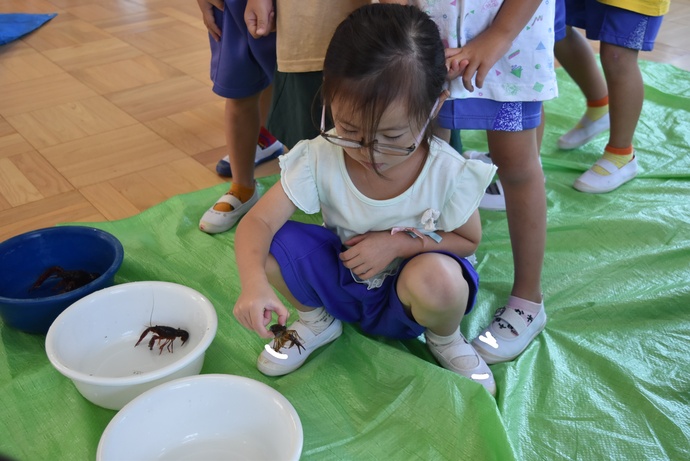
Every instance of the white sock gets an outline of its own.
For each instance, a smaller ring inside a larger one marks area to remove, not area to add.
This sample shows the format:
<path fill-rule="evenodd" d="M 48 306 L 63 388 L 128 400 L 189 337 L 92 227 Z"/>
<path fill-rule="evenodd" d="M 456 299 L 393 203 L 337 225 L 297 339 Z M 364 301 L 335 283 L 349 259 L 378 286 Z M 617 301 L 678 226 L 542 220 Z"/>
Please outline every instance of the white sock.
<path fill-rule="evenodd" d="M 432 343 L 432 345 L 442 349 L 443 347 L 451 344 L 461 338 L 459 326 L 451 335 L 447 336 L 442 336 L 438 335 L 427 329 L 425 333 L 427 340 Z"/>
<path fill-rule="evenodd" d="M 316 334 L 323 332 L 333 322 L 333 318 L 322 306 L 309 311 L 297 311 L 301 322 Z"/>

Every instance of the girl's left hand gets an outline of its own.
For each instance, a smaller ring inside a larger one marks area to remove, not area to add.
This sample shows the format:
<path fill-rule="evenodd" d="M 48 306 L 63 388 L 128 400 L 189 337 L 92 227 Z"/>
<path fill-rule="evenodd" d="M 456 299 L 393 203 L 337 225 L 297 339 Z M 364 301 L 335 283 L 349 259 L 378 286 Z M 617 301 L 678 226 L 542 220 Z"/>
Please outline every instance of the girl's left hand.
<path fill-rule="evenodd" d="M 502 56 L 508 52 L 512 41 L 506 39 L 498 33 L 493 33 L 490 27 L 461 48 L 449 48 L 445 49 L 446 65 L 448 72 L 447 78 L 451 80 L 461 76 L 464 88 L 473 93 L 472 77 L 475 77 L 475 83 L 478 88 L 482 88 L 484 80 L 490 70 Z"/>
<path fill-rule="evenodd" d="M 343 243 L 350 248 L 340 254 L 340 258 L 346 268 L 350 269 L 359 277 L 364 280 L 369 279 L 380 272 L 392 261 L 400 255 L 397 247 L 393 242 L 398 239 L 392 237 L 389 231 L 374 231 L 356 236 Z"/>

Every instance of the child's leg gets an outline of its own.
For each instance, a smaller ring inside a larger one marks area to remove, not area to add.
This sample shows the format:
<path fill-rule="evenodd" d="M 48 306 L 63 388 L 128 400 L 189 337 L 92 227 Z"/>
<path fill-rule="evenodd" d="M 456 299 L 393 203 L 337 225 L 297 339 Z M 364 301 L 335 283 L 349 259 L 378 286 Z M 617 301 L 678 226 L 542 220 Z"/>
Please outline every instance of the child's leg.
<path fill-rule="evenodd" d="M 566 71 L 579 87 L 586 99 L 587 105 L 586 112 L 575 127 L 558 140 L 559 147 L 563 149 L 573 149 L 584 145 L 609 128 L 609 121 L 608 90 L 604 79 L 597 65 L 596 58 L 588 41 L 578 32 L 568 25 L 564 38 L 556 43 L 554 48 L 555 56 Z"/>
<path fill-rule="evenodd" d="M 608 95 L 608 90 L 605 81 L 597 64 L 595 55 L 588 41 L 576 30 L 567 25 L 564 39 L 555 43 L 554 50 L 556 58 L 580 89 L 585 97 L 588 101 L 600 100 Z"/>
<path fill-rule="evenodd" d="M 611 191 L 635 177 L 637 173 L 637 162 L 634 156 L 632 141 L 642 107 L 644 95 L 643 80 L 638 64 L 638 50 L 601 42 L 601 59 L 605 74 L 609 93 L 611 128 L 608 143 L 601 158 L 586 172 L 575 181 L 574 187 L 582 192 L 603 193 Z"/>
<path fill-rule="evenodd" d="M 443 367 L 483 385 L 494 396 L 497 388 L 492 373 L 485 362 L 460 332 L 459 325 L 467 309 L 469 296 L 469 286 L 464 274 L 463 269 L 457 261 L 446 255 L 434 253 L 425 253 L 411 259 L 401 271 L 396 288 L 399 299 L 416 322 L 427 328 L 425 334 L 430 351 Z"/>
<path fill-rule="evenodd" d="M 506 211 L 514 262 L 514 279 L 512 295 L 535 302 L 541 302 L 541 274 L 544 255 L 546 230 L 546 203 L 543 172 L 539 160 L 536 129 L 517 132 L 487 131 L 487 137 L 492 158 L 498 169 L 498 174 L 505 193 Z"/>
<path fill-rule="evenodd" d="M 471 343 L 488 363 L 497 363 L 511 360 L 521 353 L 545 326 L 546 318 L 542 300 L 541 277 L 545 249 L 546 227 L 546 203 L 543 172 L 538 157 L 536 128 L 519 132 L 487 131 L 489 148 L 505 192 L 506 212 L 513 256 L 514 272 L 513 287 L 507 305 L 498 309 L 491 324 Z"/>
<path fill-rule="evenodd" d="M 467 307 L 468 297 L 468 284 L 464 277 L 461 266 L 454 260 L 448 256 L 436 253 L 424 253 L 414 258 L 405 266 L 400 275 L 397 286 L 397 293 L 403 305 L 409 307 L 410 313 L 416 322 L 440 336 L 447 336 L 453 333 L 461 322 Z"/>
<path fill-rule="evenodd" d="M 272 85 L 261 91 L 259 99 L 259 108 L 261 128 L 255 147 L 254 160 L 254 167 L 276 158 L 284 152 L 284 145 L 279 141 L 264 127 L 266 126 L 271 103 L 272 93 Z M 228 154 L 220 159 L 216 166 L 216 171 L 219 175 L 227 177 L 234 177 L 230 160 L 230 155 Z M 227 118 L 227 98 L 226 100 L 226 109 L 224 133 L 225 133 L 227 142 L 228 133 L 232 132 L 235 128 Z"/>
<path fill-rule="evenodd" d="M 261 124 L 261 118 L 259 102 L 261 98 L 261 92 L 246 98 L 236 99 L 226 99 L 225 110 L 225 137 L 233 173 L 233 183 L 253 191 L 254 187 L 254 157 Z M 246 201 L 248 197 L 243 200 L 240 196 L 241 201 Z"/>
<path fill-rule="evenodd" d="M 643 79 L 638 62 L 638 50 L 601 42 L 601 60 L 605 75 L 608 88 L 611 119 L 611 130 L 609 140 L 609 145 L 616 148 L 625 148 L 631 146 L 635 130 L 642 110 L 644 95 Z"/>
<path fill-rule="evenodd" d="M 227 231 L 235 225 L 238 221 L 258 200 L 259 196 L 255 188 L 254 175 L 254 159 L 260 128 L 259 101 L 260 92 L 244 98 L 227 98 L 225 105 L 226 142 L 229 149 L 229 162 L 232 166 L 233 178 L 229 191 L 225 194 L 209 209 L 205 212 L 200 221 L 199 228 L 203 231 L 209 233 L 218 233 Z"/>

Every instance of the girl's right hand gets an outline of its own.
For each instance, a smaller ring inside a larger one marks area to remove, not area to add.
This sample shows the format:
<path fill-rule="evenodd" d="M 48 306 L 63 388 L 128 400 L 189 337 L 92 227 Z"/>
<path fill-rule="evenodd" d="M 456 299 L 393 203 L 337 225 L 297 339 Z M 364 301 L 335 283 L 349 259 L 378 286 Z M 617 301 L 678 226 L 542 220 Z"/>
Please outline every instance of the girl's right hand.
<path fill-rule="evenodd" d="M 238 299 L 233 309 L 233 313 L 236 318 L 245 328 L 255 331 L 262 337 L 268 339 L 273 338 L 273 334 L 267 330 L 269 323 L 272 323 L 273 313 L 277 314 L 278 318 L 277 322 L 282 325 L 286 324 L 289 314 L 287 309 L 277 297 L 274 292 L 269 286 L 266 290 L 260 290 L 254 291 L 243 290 Z"/>
<path fill-rule="evenodd" d="M 209 33 L 215 41 L 220 41 L 221 32 L 220 28 L 216 25 L 213 9 L 214 7 L 222 11 L 224 8 L 224 0 L 197 0 L 197 2 L 201 11 L 203 21 L 208 30 Z"/>

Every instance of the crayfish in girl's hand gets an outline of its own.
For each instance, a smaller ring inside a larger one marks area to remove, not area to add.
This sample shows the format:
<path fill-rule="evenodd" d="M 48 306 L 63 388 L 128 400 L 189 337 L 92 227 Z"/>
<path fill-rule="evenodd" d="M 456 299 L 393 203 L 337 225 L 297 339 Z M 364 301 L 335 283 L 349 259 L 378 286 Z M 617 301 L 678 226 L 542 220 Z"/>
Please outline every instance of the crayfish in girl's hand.
<path fill-rule="evenodd" d="M 183 346 L 189 338 L 189 333 L 185 330 L 166 326 L 158 325 L 146 328 L 135 345 L 135 347 L 139 345 L 146 335 L 151 332 L 153 335 L 148 344 L 149 349 L 152 350 L 157 340 L 160 350 L 159 355 L 162 353 L 163 349 L 167 347 L 168 352 L 173 353 L 173 344 L 175 339 L 179 337 Z"/>
<path fill-rule="evenodd" d="M 284 325 L 274 324 L 269 327 L 269 330 L 274 334 L 273 349 L 277 352 L 289 342 L 288 348 L 291 348 L 296 345 L 299 353 L 301 356 L 301 349 L 305 349 L 301 341 L 302 339 L 299 335 L 296 330 L 288 330 Z"/>

